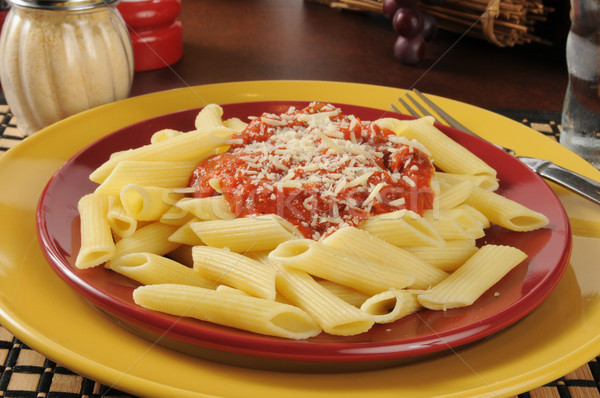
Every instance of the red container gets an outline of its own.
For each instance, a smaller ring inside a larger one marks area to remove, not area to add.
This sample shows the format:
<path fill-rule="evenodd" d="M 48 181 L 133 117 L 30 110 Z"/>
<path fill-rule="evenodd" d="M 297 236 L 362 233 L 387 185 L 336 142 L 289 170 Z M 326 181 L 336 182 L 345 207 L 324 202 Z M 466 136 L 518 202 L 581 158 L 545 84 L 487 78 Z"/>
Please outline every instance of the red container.
<path fill-rule="evenodd" d="M 183 45 L 182 24 L 178 17 L 181 9 L 181 0 L 122 0 L 117 7 L 128 27 L 133 46 L 135 71 L 143 71 L 163 68 L 176 62 L 182 57 Z"/>

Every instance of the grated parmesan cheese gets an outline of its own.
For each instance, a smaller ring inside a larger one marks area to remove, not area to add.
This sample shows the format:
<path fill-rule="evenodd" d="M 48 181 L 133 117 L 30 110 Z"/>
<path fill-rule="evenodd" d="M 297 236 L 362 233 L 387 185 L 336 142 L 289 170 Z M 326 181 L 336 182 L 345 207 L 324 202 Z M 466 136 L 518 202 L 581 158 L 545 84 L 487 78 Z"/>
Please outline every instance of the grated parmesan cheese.
<path fill-rule="evenodd" d="M 413 177 L 423 172 L 429 175 L 421 194 L 430 195 L 433 203 L 432 191 L 430 185 L 433 174 L 433 166 L 422 145 L 416 141 L 396 136 L 389 130 L 386 134 L 380 127 L 352 116 L 344 116 L 340 109 L 328 104 L 313 103 L 309 107 L 296 111 L 293 107 L 281 115 L 267 114 L 252 119 L 246 129 L 232 138 L 232 145 L 227 154 L 244 166 L 237 163 L 229 169 L 225 166 L 217 173 L 208 177 L 208 185 L 224 195 L 237 216 L 262 214 L 275 211 L 298 227 L 305 236 L 318 239 L 345 225 L 356 225 L 372 214 L 398 210 L 412 206 L 417 185 Z M 390 164 L 397 156 L 400 160 L 400 170 L 390 170 Z M 266 196 L 261 196 L 246 188 L 259 186 Z M 230 182 L 228 177 L 235 174 L 237 184 Z M 235 195 L 248 195 L 241 199 Z"/>

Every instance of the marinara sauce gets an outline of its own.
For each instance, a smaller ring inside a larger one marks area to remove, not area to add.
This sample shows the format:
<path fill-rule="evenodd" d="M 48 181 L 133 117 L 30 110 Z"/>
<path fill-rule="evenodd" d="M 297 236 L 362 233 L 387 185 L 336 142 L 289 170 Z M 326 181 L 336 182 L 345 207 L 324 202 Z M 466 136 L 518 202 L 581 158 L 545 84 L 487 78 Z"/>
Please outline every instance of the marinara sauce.
<path fill-rule="evenodd" d="M 433 206 L 434 193 L 431 184 L 435 169 L 426 150 L 418 143 L 399 136 L 373 122 L 364 122 L 351 115 L 346 115 L 338 108 L 330 104 L 313 103 L 303 109 L 290 108 L 286 113 L 278 115 L 266 113 L 252 120 L 244 130 L 234 135 L 229 151 L 208 158 L 201 162 L 190 177 L 190 186 L 195 188 L 197 197 L 222 195 L 238 218 L 266 214 L 276 214 L 294 224 L 305 237 L 315 239 L 329 234 L 343 226 L 356 226 L 370 216 L 405 209 L 421 214 Z"/>

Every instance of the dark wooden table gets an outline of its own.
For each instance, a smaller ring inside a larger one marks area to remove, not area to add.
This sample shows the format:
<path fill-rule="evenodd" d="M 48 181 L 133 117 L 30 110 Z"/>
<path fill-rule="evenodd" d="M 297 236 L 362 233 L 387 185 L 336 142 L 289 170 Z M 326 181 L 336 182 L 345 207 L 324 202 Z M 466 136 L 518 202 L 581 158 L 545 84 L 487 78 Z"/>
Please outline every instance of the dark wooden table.
<path fill-rule="evenodd" d="M 389 21 L 379 15 L 336 10 L 315 2 L 298 0 L 183 0 L 181 16 L 184 32 L 184 53 L 182 59 L 170 67 L 136 74 L 132 91 L 134 95 L 190 85 L 235 81 L 280 79 L 323 80 L 364 83 L 402 88 L 416 87 L 423 91 L 455 99 L 488 109 L 516 109 L 561 110 L 567 79 L 564 43 L 557 39 L 554 47 L 536 44 L 501 48 L 482 40 L 443 31 L 431 42 L 427 43 L 425 59 L 416 66 L 405 66 L 393 57 L 393 46 L 396 36 Z M 554 16 L 563 18 L 564 12 Z M 562 39 L 560 31 L 554 34 Z"/>

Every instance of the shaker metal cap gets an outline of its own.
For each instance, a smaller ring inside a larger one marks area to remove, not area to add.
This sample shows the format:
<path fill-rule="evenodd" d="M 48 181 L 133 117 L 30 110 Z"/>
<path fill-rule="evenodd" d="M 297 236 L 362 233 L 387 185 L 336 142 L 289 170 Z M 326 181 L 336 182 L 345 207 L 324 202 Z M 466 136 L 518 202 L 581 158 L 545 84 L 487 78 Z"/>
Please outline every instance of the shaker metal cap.
<path fill-rule="evenodd" d="M 81 10 L 90 9 L 113 4 L 120 0 L 8 0 L 9 3 L 19 6 L 38 9 L 53 10 Z"/>

